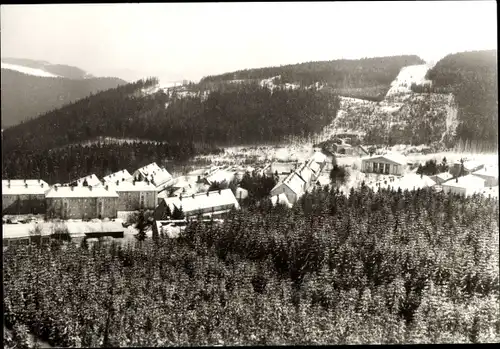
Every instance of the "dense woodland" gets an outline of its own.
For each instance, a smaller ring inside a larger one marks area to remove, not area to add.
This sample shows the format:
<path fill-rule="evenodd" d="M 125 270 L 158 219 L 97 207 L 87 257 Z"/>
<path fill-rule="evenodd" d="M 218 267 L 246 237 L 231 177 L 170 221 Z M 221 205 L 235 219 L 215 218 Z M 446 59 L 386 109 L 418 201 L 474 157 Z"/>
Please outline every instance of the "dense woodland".
<path fill-rule="evenodd" d="M 103 78 L 77 79 L 42 77 L 30 75 L 8 69 L 2 69 L 1 72 L 1 124 L 3 128 L 19 124 L 19 123 L 56 109 L 97 92 L 114 88 L 127 82 L 117 78 Z"/>
<path fill-rule="evenodd" d="M 245 84 L 221 91 L 215 91 L 206 98 L 202 96 L 187 96 L 179 98 L 161 92 L 144 96 L 136 92 L 157 84 L 157 79 L 149 79 L 108 90 L 81 100 L 7 130 L 3 131 L 3 178 L 38 178 L 36 174 L 53 178 L 65 178 L 69 175 L 80 177 L 89 173 L 104 173 L 115 170 L 115 165 L 130 162 L 131 166 L 138 162 L 133 158 L 127 159 L 134 146 L 125 146 L 109 145 L 86 148 L 77 145 L 69 150 L 63 148 L 71 144 L 76 144 L 105 136 L 119 138 L 146 139 L 163 143 L 151 151 L 139 152 L 134 150 L 136 156 L 145 162 L 158 157 L 154 154 L 168 154 L 168 159 L 180 159 L 217 150 L 217 146 L 281 141 L 289 136 L 308 136 L 318 132 L 335 118 L 339 105 L 339 98 L 335 95 L 311 89 L 286 90 L 282 89 L 272 91 L 256 84 Z"/>
<path fill-rule="evenodd" d="M 14 152 L 10 154 L 4 153 L 2 167 L 2 178 L 16 179 L 31 178 L 40 178 L 50 184 L 59 183 L 67 183 L 71 181 L 93 173 L 100 178 L 125 168 L 131 173 L 137 169 L 154 161 L 161 166 L 165 166 L 171 172 L 174 168 L 165 160 L 172 159 L 179 163 L 183 163 L 195 155 L 204 155 L 223 151 L 217 148 L 198 147 L 191 144 L 161 143 L 151 143 L 135 142 L 122 144 L 104 143 L 98 143 L 88 146 L 75 145 L 54 150 L 34 152 Z"/>
<path fill-rule="evenodd" d="M 464 52 L 448 55 L 438 62 L 427 74 L 427 78 L 433 81 L 434 88 L 447 88 L 453 90 L 458 106 L 458 118 L 460 123 L 457 129 L 457 137 L 464 140 L 488 142 L 495 147 L 498 143 L 498 93 L 497 50 L 481 51 Z"/>
<path fill-rule="evenodd" d="M 211 83 L 233 80 L 259 80 L 277 77 L 274 83 L 297 83 L 303 86 L 313 85 L 317 82 L 334 89 L 341 95 L 362 98 L 381 100 L 389 89 L 391 82 L 395 79 L 402 67 L 412 65 L 425 63 L 422 59 L 414 55 L 367 58 L 356 60 L 341 60 L 310 62 L 283 66 L 243 70 L 214 76 L 207 76 L 200 81 L 200 86 L 207 86 Z"/>
<path fill-rule="evenodd" d="M 306 195 L 291 209 L 264 201 L 244 211 L 234 212 L 221 224 L 207 222 L 190 223 L 179 239 L 151 238 L 127 246 L 98 244 L 93 247 L 75 245 L 43 247 L 9 247 L 4 253 L 4 311 L 7 327 L 14 327 L 14 344 L 22 343 L 28 329 L 56 346 L 110 347 L 123 346 L 303 344 L 420 343 L 461 343 L 498 342 L 500 338 L 498 248 L 499 201 L 478 196 L 464 197 L 424 190 L 398 192 L 383 190 L 376 193 L 363 186 L 347 196 L 334 189 L 322 190 Z"/>

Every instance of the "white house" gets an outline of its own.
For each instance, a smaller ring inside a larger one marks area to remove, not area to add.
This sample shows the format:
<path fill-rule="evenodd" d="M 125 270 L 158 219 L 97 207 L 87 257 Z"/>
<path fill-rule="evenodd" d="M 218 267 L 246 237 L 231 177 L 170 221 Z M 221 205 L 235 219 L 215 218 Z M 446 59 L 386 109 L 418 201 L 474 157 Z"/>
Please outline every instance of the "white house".
<path fill-rule="evenodd" d="M 406 159 L 403 155 L 397 154 L 386 154 L 382 155 L 378 155 L 369 157 L 365 157 L 361 159 L 362 163 L 361 171 L 367 173 L 376 173 L 390 175 L 403 175 L 404 168 L 406 164 Z"/>
<path fill-rule="evenodd" d="M 289 202 L 293 204 L 298 201 L 298 200 L 305 192 L 304 188 L 306 183 L 297 173 L 294 172 L 289 175 L 281 182 L 279 183 L 271 190 L 270 195 L 275 196 L 281 194 L 285 194 Z"/>
<path fill-rule="evenodd" d="M 183 196 L 165 198 L 160 204 L 155 211 L 155 218 L 159 219 L 164 215 L 167 205 L 172 213 L 175 208 L 180 209 L 182 208 L 185 217 L 191 217 L 200 215 L 207 216 L 225 213 L 233 209 L 240 209 L 240 206 L 236 198 L 230 189 L 226 189 L 222 190 L 214 191 L 203 193 L 194 194 L 185 197 Z"/>
<path fill-rule="evenodd" d="M 43 180 L 39 179 L 5 179 L 7 180 L 2 180 L 2 187 L 6 187 L 8 186 L 13 187 L 20 186 L 24 187 L 28 184 L 28 187 L 40 186 L 45 188 L 49 188 L 49 187 L 48 183 Z"/>
<path fill-rule="evenodd" d="M 468 196 L 477 193 L 481 192 L 485 186 L 485 179 L 472 175 L 466 175 L 468 176 L 459 177 L 453 180 L 448 181 L 442 184 L 443 192 L 447 193 L 451 193 L 463 195 Z"/>

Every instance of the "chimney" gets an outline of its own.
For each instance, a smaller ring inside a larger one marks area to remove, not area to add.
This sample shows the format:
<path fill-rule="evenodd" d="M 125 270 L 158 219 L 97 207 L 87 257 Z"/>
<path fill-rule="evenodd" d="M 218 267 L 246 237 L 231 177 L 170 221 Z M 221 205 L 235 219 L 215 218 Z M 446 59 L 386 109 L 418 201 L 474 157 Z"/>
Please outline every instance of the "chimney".
<path fill-rule="evenodd" d="M 10 184 L 9 182 L 8 184 L 8 188 L 10 188 Z M 8 181 L 10 182 L 10 180 Z"/>
<path fill-rule="evenodd" d="M 135 186 L 136 181 L 134 179 L 133 184 Z"/>
<path fill-rule="evenodd" d="M 206 194 L 208 198 L 209 195 L 209 191 L 208 190 Z"/>
<path fill-rule="evenodd" d="M 57 186 L 54 186 L 54 190 L 57 191 L 58 190 Z"/>
<path fill-rule="evenodd" d="M 122 181 L 125 181 L 125 178 L 122 178 Z"/>
<path fill-rule="evenodd" d="M 26 182 L 25 184 L 25 188 L 28 188 L 28 184 Z"/>
<path fill-rule="evenodd" d="M 179 197 L 180 201 L 182 201 L 182 195 L 181 193 Z"/>
<path fill-rule="evenodd" d="M 11 181 L 9 178 L 8 181 L 9 186 Z"/>
<path fill-rule="evenodd" d="M 117 180 L 116 183 L 116 185 L 119 185 L 119 180 Z"/>
<path fill-rule="evenodd" d="M 90 191 L 92 191 L 92 186 L 88 186 Z"/>
<path fill-rule="evenodd" d="M 42 180 L 38 179 L 38 183 L 41 183 L 41 181 Z"/>
<path fill-rule="evenodd" d="M 456 183 L 458 183 L 458 178 L 456 178 Z"/>
<path fill-rule="evenodd" d="M 71 191 L 74 191 L 74 186 L 71 186 Z"/>
<path fill-rule="evenodd" d="M 43 184 L 42 182 L 41 185 L 42 189 L 44 185 Z"/>
<path fill-rule="evenodd" d="M 109 186 L 107 184 L 105 187 L 106 191 L 110 190 L 109 189 Z"/>
<path fill-rule="evenodd" d="M 192 196 L 193 200 L 195 196 L 193 193 Z"/>
<path fill-rule="evenodd" d="M 221 189 L 220 190 L 219 188 L 218 193 L 221 194 Z"/>

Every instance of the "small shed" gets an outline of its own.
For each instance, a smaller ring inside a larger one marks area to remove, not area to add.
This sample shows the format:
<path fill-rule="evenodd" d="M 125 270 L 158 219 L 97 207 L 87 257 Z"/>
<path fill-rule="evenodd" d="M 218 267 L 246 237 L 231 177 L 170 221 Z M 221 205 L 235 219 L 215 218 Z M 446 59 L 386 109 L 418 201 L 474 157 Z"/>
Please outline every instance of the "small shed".
<path fill-rule="evenodd" d="M 446 193 L 451 193 L 463 195 L 468 196 L 480 192 L 484 189 L 485 185 L 485 180 L 477 176 L 471 175 L 466 176 L 457 178 L 453 180 L 448 181 L 442 184 L 443 191 Z"/>

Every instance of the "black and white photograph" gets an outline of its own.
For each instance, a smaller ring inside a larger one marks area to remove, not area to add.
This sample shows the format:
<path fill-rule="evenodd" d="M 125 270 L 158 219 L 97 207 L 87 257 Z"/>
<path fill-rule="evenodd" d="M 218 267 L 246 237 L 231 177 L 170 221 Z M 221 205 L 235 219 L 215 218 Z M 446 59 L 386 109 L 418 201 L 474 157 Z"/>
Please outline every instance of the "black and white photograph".
<path fill-rule="evenodd" d="M 500 343 L 497 20 L 497 1 L 391 1 L 1 4 L 1 76 L 2 240 L 3 345 L 6 349 L 135 347 L 455 344 Z"/>

